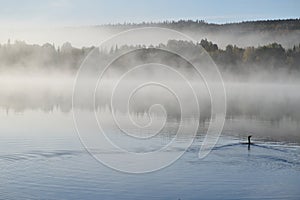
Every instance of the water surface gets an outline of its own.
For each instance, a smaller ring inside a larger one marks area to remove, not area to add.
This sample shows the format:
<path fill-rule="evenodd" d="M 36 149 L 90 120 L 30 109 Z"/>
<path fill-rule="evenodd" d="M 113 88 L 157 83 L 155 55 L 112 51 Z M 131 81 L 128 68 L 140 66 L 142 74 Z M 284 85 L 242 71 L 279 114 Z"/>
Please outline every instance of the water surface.
<path fill-rule="evenodd" d="M 128 174 L 116 171 L 104 166 L 87 153 L 81 144 L 75 131 L 71 113 L 63 113 L 57 110 L 49 113 L 37 110 L 18 113 L 1 111 L 0 150 L 0 199 L 177 199 L 300 199 L 299 187 L 300 183 L 300 148 L 297 144 L 272 142 L 254 138 L 254 143 L 249 150 L 247 145 L 241 143 L 246 139 L 235 134 L 231 136 L 227 134 L 223 134 L 213 151 L 204 159 L 198 159 L 198 153 L 202 137 L 196 138 L 193 144 L 184 155 L 171 166 L 155 172 L 144 174 Z M 145 146 L 144 150 L 153 148 L 158 143 L 153 141 L 153 145 Z M 115 152 L 110 152 L 113 158 Z M 174 149 L 175 152 L 181 149 Z"/>

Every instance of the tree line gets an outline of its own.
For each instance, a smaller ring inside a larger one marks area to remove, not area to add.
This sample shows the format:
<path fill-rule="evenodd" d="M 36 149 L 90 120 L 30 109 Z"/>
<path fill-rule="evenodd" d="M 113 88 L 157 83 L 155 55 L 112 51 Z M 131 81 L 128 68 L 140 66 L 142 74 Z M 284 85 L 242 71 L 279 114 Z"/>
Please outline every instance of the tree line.
<path fill-rule="evenodd" d="M 154 47 L 164 49 L 164 48 L 178 50 L 175 52 L 181 52 L 196 56 L 200 53 L 202 48 L 205 49 L 217 65 L 222 67 L 222 69 L 237 72 L 246 72 L 254 67 L 259 67 L 265 69 L 275 69 L 300 70 L 300 44 L 292 46 L 294 48 L 287 49 L 283 48 L 281 44 L 276 43 L 255 47 L 251 47 L 241 48 L 234 45 L 228 45 L 223 49 L 219 48 L 218 45 L 206 39 L 203 39 L 196 43 L 185 41 L 170 40 L 165 44 L 160 44 Z M 65 43 L 61 46 L 57 47 L 53 44 L 36 45 L 26 44 L 25 42 L 17 41 L 13 43 L 9 41 L 5 44 L 0 44 L 0 69 L 11 69 L 19 67 L 31 69 L 31 68 L 46 69 L 77 70 L 83 60 L 94 47 L 75 48 L 69 42 Z M 107 49 L 101 49 L 99 55 L 103 59 L 109 59 L 114 53 L 121 53 L 130 50 L 141 48 L 145 48 L 147 46 L 139 45 L 134 46 L 124 45 L 119 47 L 117 46 Z"/>
<path fill-rule="evenodd" d="M 152 22 L 130 23 L 126 23 L 108 24 L 96 26 L 99 27 L 110 28 L 123 29 L 143 27 L 147 26 L 154 27 L 152 26 L 159 27 L 169 28 L 182 31 L 183 30 L 198 31 L 196 30 L 219 31 L 235 30 L 252 31 L 250 32 L 256 31 L 263 32 L 267 31 L 278 32 L 285 32 L 289 31 L 300 30 L 300 19 L 283 19 L 269 20 L 247 21 L 221 24 L 209 23 L 203 20 L 179 20 L 177 21 L 173 20 L 169 20 L 158 22 Z"/>

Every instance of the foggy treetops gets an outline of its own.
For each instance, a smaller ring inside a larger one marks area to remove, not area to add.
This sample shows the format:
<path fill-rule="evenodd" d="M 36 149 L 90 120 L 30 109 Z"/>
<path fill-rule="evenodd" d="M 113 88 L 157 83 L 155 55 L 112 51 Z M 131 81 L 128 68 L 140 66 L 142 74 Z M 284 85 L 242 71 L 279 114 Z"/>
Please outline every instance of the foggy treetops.
<path fill-rule="evenodd" d="M 300 70 L 300 44 L 296 45 L 290 49 L 284 49 L 281 45 L 276 43 L 255 47 L 240 48 L 234 45 L 227 45 L 225 49 L 218 48 L 218 45 L 211 42 L 205 39 L 204 39 L 197 43 L 185 41 L 169 40 L 167 44 L 162 44 L 152 47 L 161 48 L 168 47 L 166 48 L 187 52 L 197 56 L 197 50 L 200 54 L 200 48 L 203 47 L 210 55 L 217 65 L 222 67 L 224 69 L 235 72 L 247 72 L 247 68 L 257 66 L 263 67 L 265 69 L 276 69 L 283 68 L 289 70 Z M 49 69 L 74 70 L 78 69 L 78 68 L 85 57 L 95 47 L 81 48 L 75 48 L 69 43 L 64 43 L 61 47 L 57 47 L 53 44 L 35 45 L 26 44 L 25 42 L 16 41 L 14 44 L 9 43 L 0 45 L 0 69 L 11 69 L 20 67 L 25 68 Z M 116 46 L 109 49 L 101 49 L 99 55 L 104 59 L 108 59 L 113 54 L 145 47 L 147 46 L 138 45 L 132 46 L 124 45 L 120 47 Z"/>
<path fill-rule="evenodd" d="M 246 74 L 254 69 L 274 70 L 279 69 L 283 69 L 287 71 L 300 71 L 300 44 L 298 43 L 293 45 L 289 48 L 277 42 L 269 42 L 262 45 L 241 47 L 229 44 L 220 46 L 212 41 L 202 38 L 196 43 L 185 41 L 170 40 L 165 44 L 160 44 L 152 47 L 173 49 L 197 56 L 200 52 L 200 48 L 204 48 L 209 54 L 218 66 L 223 70 L 237 73 Z M 72 46 L 68 41 L 59 47 L 54 44 L 47 43 L 43 45 L 31 44 L 27 44 L 22 41 L 13 41 L 8 40 L 6 44 L 0 44 L 0 70 L 20 68 L 29 69 L 54 69 L 76 71 L 84 59 L 94 47 L 87 47 L 77 48 Z M 219 24 L 210 24 L 200 20 L 193 21 L 191 20 L 168 21 L 157 23 L 126 24 L 106 25 L 100 25 L 114 29 L 126 29 L 144 26 L 154 26 L 170 28 L 177 30 L 188 30 L 194 32 L 198 30 L 208 30 L 211 32 L 223 32 L 227 34 L 229 30 L 242 33 L 249 32 L 254 32 L 257 34 L 268 32 L 283 35 L 290 32 L 297 33 L 300 29 L 300 19 L 291 19 L 289 20 L 274 20 L 246 22 L 218 25 Z M 100 59 L 108 59 L 114 54 L 145 47 L 142 44 L 133 46 L 126 45 L 120 46 L 115 46 L 108 49 L 101 49 L 99 55 Z"/>

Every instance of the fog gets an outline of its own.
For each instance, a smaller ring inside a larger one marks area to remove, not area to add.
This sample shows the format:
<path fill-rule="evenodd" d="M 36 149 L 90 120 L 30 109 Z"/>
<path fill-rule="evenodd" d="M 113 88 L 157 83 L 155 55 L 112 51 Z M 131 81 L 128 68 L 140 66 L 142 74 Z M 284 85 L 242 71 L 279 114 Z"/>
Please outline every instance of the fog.
<path fill-rule="evenodd" d="M 67 41 L 72 43 L 75 47 L 92 46 L 98 45 L 102 39 L 104 40 L 113 34 L 112 31 L 105 29 L 100 30 L 95 27 L 51 27 L 47 28 L 45 27 L 41 28 L 37 27 L 33 28 L 25 28 L 27 27 L 20 28 L 17 27 L 13 28 L 0 28 L 1 32 L 0 39 L 0 43 L 5 43 L 9 40 L 14 41 L 16 40 L 21 41 L 25 41 L 30 44 L 39 44 L 41 45 L 47 43 L 54 44 L 60 46 Z"/>
<path fill-rule="evenodd" d="M 183 114 L 176 95 L 181 96 L 181 101 L 190 102 L 195 92 L 199 106 L 200 116 L 199 122 L 201 130 L 205 129 L 210 118 L 214 118 L 211 113 L 212 106 L 210 94 L 205 81 L 206 77 L 200 75 L 185 61 L 179 61 L 178 57 L 162 54 L 158 57 L 155 52 L 147 51 L 119 59 L 114 62 L 97 84 L 100 76 L 100 72 L 105 66 L 92 66 L 102 58 L 98 55 L 88 63 L 91 67 L 83 79 L 78 80 L 76 74 L 79 66 L 70 69 L 59 66 L 53 67 L 47 67 L 43 66 L 44 61 L 52 60 L 51 56 L 46 58 L 41 56 L 38 51 L 26 60 L 13 65 L 6 65 L 2 63 L 0 77 L 0 106 L 8 115 L 16 113 L 23 113 L 29 110 L 42 110 L 46 112 L 61 112 L 70 113 L 72 109 L 72 101 L 74 85 L 79 82 L 84 89 L 76 97 L 74 109 L 88 110 L 103 113 L 112 111 L 121 115 L 132 115 L 136 119 L 149 117 L 149 112 L 158 118 L 164 116 L 169 120 L 180 120 L 180 116 L 186 119 L 195 119 L 197 115 L 195 107 L 191 104 L 185 107 L 185 113 Z M 248 65 L 245 73 L 238 73 L 219 66 L 224 83 L 226 98 L 226 121 L 223 134 L 243 136 L 254 133 L 257 138 L 268 139 L 273 141 L 300 142 L 299 127 L 300 117 L 300 80 L 299 71 L 287 69 L 283 66 L 279 68 L 268 68 L 264 65 Z M 32 44 L 54 43 L 59 46 L 68 41 L 77 47 L 97 45 L 112 34 L 117 33 L 127 28 L 87 27 L 75 28 L 47 29 L 32 30 L 22 29 L 1 32 L 0 40 L 3 44 L 7 39 L 16 40 L 23 40 Z M 288 48 L 300 43 L 299 31 L 292 31 L 286 34 L 273 34 L 267 31 L 259 34 L 252 32 L 245 34 L 236 30 L 225 32 L 192 31 L 188 30 L 182 31 L 198 40 L 205 38 L 217 43 L 221 48 L 229 44 L 235 44 L 240 47 L 253 46 L 277 42 Z M 168 38 L 159 38 L 159 34 L 153 36 L 149 43 L 139 45 L 157 45 L 168 41 Z M 209 73 L 210 66 L 207 60 L 200 61 L 195 58 L 195 62 L 202 66 L 204 74 Z M 141 67 L 131 73 L 127 74 L 131 66 L 139 66 L 148 62 L 148 66 Z M 184 49 L 180 52 L 184 55 L 194 55 L 195 51 Z M 203 50 L 195 49 L 199 54 L 200 60 L 208 55 Z M 215 80 L 207 80 L 212 88 L 222 83 Z M 133 90 L 127 106 L 125 99 L 128 89 Z M 129 45 L 126 40 L 116 41 L 120 48 L 125 44 Z M 159 104 L 164 108 L 164 112 L 160 109 L 150 109 Z M 170 69 L 174 69 L 186 78 L 184 80 Z M 148 85 L 142 85 L 143 82 L 152 82 Z M 19 60 L 17 53 L 13 60 Z M 81 57 L 78 62 L 82 64 L 84 62 Z M 161 81 L 164 85 L 154 84 Z M 164 64 L 156 66 L 154 62 Z M 90 52 L 85 52 L 81 55 L 86 55 Z M 175 95 L 171 92 L 181 93 Z M 140 35 L 138 40 L 143 40 Z M 165 65 L 171 67 L 166 69 Z M 193 88 L 192 93 L 189 87 Z"/>
<path fill-rule="evenodd" d="M 292 142 L 300 142 L 299 132 L 300 112 L 300 85 L 298 81 L 294 80 L 289 80 L 283 83 L 283 78 L 279 81 L 260 81 L 254 80 L 242 81 L 237 81 L 225 80 L 227 114 L 224 132 L 230 135 L 235 134 L 242 136 L 255 132 L 257 137 L 273 140 L 282 140 Z M 29 74 L 15 73 L 0 74 L 0 81 L 1 89 L 0 104 L 1 108 L 6 110 L 7 115 L 15 113 L 21 113 L 31 110 L 42 110 L 46 112 L 53 112 L 60 111 L 68 113 L 72 110 L 72 92 L 75 79 L 75 75 L 71 73 L 52 72 L 52 74 L 39 72 Z M 158 104 L 162 105 L 165 109 L 169 119 L 180 120 L 181 113 L 180 109 L 180 105 L 174 96 L 169 91 L 162 87 L 154 85 L 141 88 L 135 93 L 130 100 L 129 107 L 130 115 L 135 116 L 146 116 L 151 105 Z M 96 92 L 96 100 L 95 107 L 91 103 L 92 96 L 81 95 L 80 102 L 75 109 L 94 110 L 98 112 L 108 112 L 112 109 L 121 115 L 127 115 L 126 110 L 122 107 L 124 99 L 116 97 L 113 109 L 110 104 L 110 97 L 112 90 L 119 79 L 111 77 L 102 81 L 103 87 Z M 198 98 L 200 113 L 200 117 L 199 122 L 204 126 L 211 116 L 211 105 L 209 93 L 203 81 L 192 79 L 191 83 L 195 90 Z M 139 74 L 138 78 L 130 80 L 126 80 L 121 83 L 123 88 L 131 88 L 141 82 L 146 77 L 147 71 L 143 74 Z M 155 76 L 159 77 L 164 76 L 166 83 L 180 89 L 184 83 L 173 79 L 166 74 L 159 74 L 152 73 L 152 78 Z M 185 108 L 190 114 L 184 118 L 193 118 L 195 115 L 195 107 Z M 187 91 L 183 90 L 184 101 L 189 101 L 193 96 Z M 162 112 L 155 112 L 154 115 L 159 116 Z M 91 81 L 87 78 L 86 82 Z M 124 95 L 120 93 L 116 95 Z"/>
<path fill-rule="evenodd" d="M 261 82 L 249 80 L 241 82 L 235 81 L 225 80 L 225 85 L 227 100 L 227 118 L 233 118 L 242 116 L 270 121 L 279 121 L 283 119 L 288 119 L 296 121 L 300 121 L 300 104 L 299 106 L 300 95 L 299 91 L 300 87 L 300 82 L 275 82 L 265 81 Z M 0 102 L 1 107 L 13 112 L 20 112 L 29 109 L 39 109 L 51 111 L 56 108 L 68 112 L 70 111 L 73 86 L 75 79 L 75 74 L 69 74 L 55 73 L 49 74 L 41 73 L 37 73 L 24 75 L 22 74 L 0 74 L 1 93 Z M 132 105 L 133 112 L 146 112 L 150 104 L 156 102 L 171 108 L 169 112 L 176 114 L 181 111 L 175 108 L 178 106 L 173 96 L 162 87 L 150 85 L 137 92 L 132 100 L 135 103 Z M 210 98 L 204 82 L 192 80 L 190 83 L 196 90 L 197 96 L 199 100 L 201 110 L 209 114 L 210 106 Z M 119 79 L 112 79 L 105 79 L 102 83 L 105 89 L 98 89 L 97 94 L 99 99 L 96 105 L 100 107 L 106 106 L 110 103 L 106 98 L 113 88 Z M 135 79 L 122 82 L 127 87 L 131 87 L 141 82 Z M 169 83 L 178 88 L 182 87 L 183 82 L 170 79 L 165 82 Z M 192 97 L 186 94 L 186 100 Z M 144 80 L 141 75 L 138 79 Z M 165 79 L 168 76 L 163 75 Z M 191 107 L 191 115 L 193 109 Z"/>
<path fill-rule="evenodd" d="M 202 38 L 206 38 L 211 41 L 218 44 L 221 48 L 225 48 L 229 44 L 236 45 L 240 47 L 256 46 L 268 44 L 275 42 L 281 44 L 286 48 L 292 48 L 294 44 L 299 44 L 300 40 L 300 31 L 296 31 L 285 33 L 279 33 L 275 34 L 271 31 L 260 32 L 248 31 L 236 29 L 232 30 L 213 32 L 207 32 L 209 31 L 201 32 L 197 32 L 185 31 L 184 33 L 190 35 L 197 40 L 201 40 Z"/>
<path fill-rule="evenodd" d="M 145 24 L 132 24 L 104 25 L 99 26 L 63 27 L 44 26 L 42 27 L 25 27 L 1 28 L 0 43 L 5 43 L 10 39 L 11 41 L 20 40 L 32 44 L 39 44 L 41 45 L 46 43 L 55 44 L 56 46 L 60 46 L 67 41 L 76 47 L 98 46 L 103 41 L 115 34 L 134 28 L 149 27 L 162 27 L 177 30 L 192 37 L 193 39 L 198 40 L 205 38 L 218 44 L 220 48 L 225 48 L 229 44 L 236 45 L 240 47 L 256 46 L 263 45 L 275 42 L 280 44 L 286 48 L 291 48 L 300 43 L 300 31 L 296 29 L 287 30 L 275 29 L 271 26 L 266 25 L 267 28 L 255 30 L 249 25 L 230 25 L 220 25 L 208 24 L 205 26 L 198 26 L 200 27 L 189 25 L 187 21 L 182 27 L 180 23 L 176 24 L 153 23 Z M 156 45 L 158 44 L 157 39 L 161 42 L 166 42 L 168 38 L 162 39 L 164 38 L 151 37 L 153 38 L 148 38 L 149 44 Z M 140 34 L 137 38 L 143 37 Z"/>

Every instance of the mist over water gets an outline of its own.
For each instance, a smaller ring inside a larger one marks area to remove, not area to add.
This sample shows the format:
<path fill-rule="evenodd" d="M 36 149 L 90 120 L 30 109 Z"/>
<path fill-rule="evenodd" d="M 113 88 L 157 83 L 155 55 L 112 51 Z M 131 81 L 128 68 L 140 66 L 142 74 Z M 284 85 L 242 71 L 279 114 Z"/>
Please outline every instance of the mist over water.
<path fill-rule="evenodd" d="M 250 133 L 255 133 L 257 138 L 266 139 L 273 141 L 300 142 L 299 132 L 300 110 L 300 96 L 299 92 L 300 86 L 298 80 L 290 79 L 286 76 L 279 81 L 269 80 L 262 81 L 252 80 L 250 76 L 247 81 L 233 80 L 225 77 L 224 81 L 227 99 L 226 105 L 227 111 L 224 133 L 244 137 Z M 56 71 L 50 73 L 36 72 L 30 74 L 5 72 L 1 74 L 0 82 L 3 87 L 1 87 L 0 105 L 5 112 L 9 115 L 13 113 L 25 113 L 32 110 L 42 110 L 45 112 L 52 112 L 56 110 L 67 113 L 72 111 L 72 92 L 76 74 Z M 157 117 L 161 117 L 166 114 L 167 118 L 180 120 L 181 114 L 180 107 L 174 95 L 162 87 L 153 85 L 138 89 L 129 101 L 129 109 L 130 115 L 147 119 L 150 107 L 155 104 L 161 104 L 165 109 L 167 113 L 163 113 L 159 111 L 152 113 Z M 74 109 L 84 109 L 92 111 L 96 109 L 97 112 L 109 112 L 112 110 L 108 96 L 119 79 L 110 74 L 110 77 L 102 81 L 103 87 L 95 91 L 96 92 L 95 107 L 89 103 L 92 97 L 82 94 L 80 106 Z M 209 120 L 211 116 L 211 104 L 209 94 L 204 82 L 195 78 L 191 78 L 191 83 L 195 89 L 197 97 L 199 101 L 200 117 L 199 124 L 204 127 L 205 122 Z M 139 83 L 138 79 L 142 80 L 149 74 L 149 70 L 141 69 L 137 73 L 132 75 L 129 79 L 122 81 L 122 85 L 129 88 Z M 166 81 L 173 84 L 179 90 L 183 82 L 176 80 L 171 76 L 168 77 L 168 72 L 161 74 L 155 73 L 155 68 L 152 69 L 151 76 L 163 77 Z M 122 115 L 128 114 L 125 108 L 117 106 L 124 100 L 116 97 L 114 111 Z M 183 118 L 195 118 L 193 107 L 187 109 L 189 114 Z M 186 91 L 185 101 L 189 101 L 192 96 Z M 87 85 L 90 80 L 86 78 Z"/>
<path fill-rule="evenodd" d="M 300 86 L 300 81 L 298 77 L 298 72 L 292 73 L 282 70 L 265 70 L 263 66 L 257 66 L 251 73 L 238 75 L 230 71 L 221 71 L 226 92 L 226 120 L 224 133 L 244 137 L 250 133 L 255 133 L 257 138 L 275 141 L 294 142 L 300 142 L 299 134 L 300 108 L 299 104 L 300 96 L 299 92 Z M 49 113 L 58 110 L 66 113 L 71 112 L 73 87 L 76 80 L 76 73 L 72 71 L 55 69 L 41 70 L 38 66 L 32 66 L 30 70 L 20 68 L 10 69 L 9 67 L 3 68 L 0 77 L 1 90 L 0 105 L 7 113 L 21 113 L 33 110 L 42 110 Z M 158 117 L 166 114 L 166 118 L 179 120 L 181 116 L 180 106 L 174 95 L 161 86 L 155 85 L 150 85 L 138 89 L 129 101 L 129 112 L 121 106 L 125 100 L 121 98 L 115 98 L 113 110 L 121 115 L 129 115 L 148 118 L 149 108 L 155 104 L 160 104 L 166 112 L 153 113 Z M 95 89 L 95 96 L 86 95 L 84 90 L 80 97 L 80 102 L 75 109 L 86 109 L 90 111 L 105 112 L 112 111 L 110 99 L 111 93 L 123 74 L 127 72 L 127 65 L 136 65 L 145 61 L 134 54 L 132 56 L 117 60 L 107 72 L 105 77 L 100 83 L 103 87 Z M 203 80 L 188 63 L 176 61 L 177 58 L 159 57 L 159 62 L 164 62 L 184 74 L 194 89 L 198 100 L 200 112 L 199 125 L 205 127 L 205 123 L 211 118 L 211 101 L 208 90 Z M 179 90 L 186 81 L 179 79 L 166 69 L 162 70 L 162 66 L 149 65 L 141 68 L 120 82 L 123 88 L 133 88 L 149 78 L 156 80 L 163 80 L 167 85 L 171 84 Z M 99 78 L 99 74 L 92 69 L 83 81 L 87 88 L 90 87 L 90 83 Z M 187 112 L 184 118 L 195 118 L 194 107 L 186 108 Z M 189 101 L 192 96 L 188 91 L 182 90 L 184 101 Z M 95 105 L 90 103 L 95 97 Z"/>

